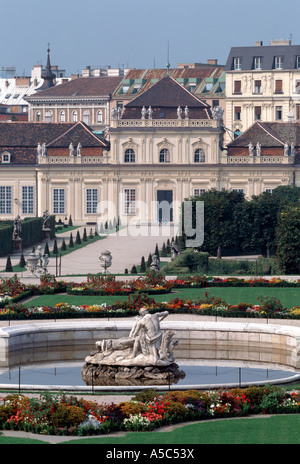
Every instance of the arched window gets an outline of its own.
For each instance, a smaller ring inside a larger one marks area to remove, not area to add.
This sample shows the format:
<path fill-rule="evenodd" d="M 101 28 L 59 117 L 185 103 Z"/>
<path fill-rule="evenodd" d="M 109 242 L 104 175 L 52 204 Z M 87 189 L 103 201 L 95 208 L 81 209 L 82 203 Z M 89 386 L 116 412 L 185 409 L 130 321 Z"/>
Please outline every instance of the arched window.
<path fill-rule="evenodd" d="M 135 153 L 133 149 L 127 149 L 125 152 L 124 162 L 132 163 L 135 162 Z"/>
<path fill-rule="evenodd" d="M 1 157 L 2 163 L 10 163 L 11 155 L 9 152 L 5 151 L 1 154 Z"/>
<path fill-rule="evenodd" d="M 170 162 L 170 154 L 168 149 L 163 149 L 161 150 L 160 151 L 159 158 L 159 162 L 163 163 L 168 162 Z"/>
<path fill-rule="evenodd" d="M 103 122 L 103 114 L 102 110 L 98 110 L 97 113 L 97 123 L 99 123 L 99 124 Z"/>
<path fill-rule="evenodd" d="M 72 122 L 77 122 L 78 120 L 78 115 L 77 111 L 74 110 L 72 113 Z"/>
<path fill-rule="evenodd" d="M 90 111 L 88 110 L 84 110 L 83 115 L 83 122 L 88 125 L 90 124 Z"/>
<path fill-rule="evenodd" d="M 41 115 L 40 111 L 37 111 L 35 115 L 35 120 L 36 122 L 40 122 L 41 120 Z"/>
<path fill-rule="evenodd" d="M 66 120 L 66 116 L 65 111 L 61 111 L 60 114 L 60 122 L 65 122 Z"/>
<path fill-rule="evenodd" d="M 204 163 L 205 161 L 205 153 L 203 149 L 199 148 L 195 150 L 194 155 L 194 162 L 197 163 Z"/>
<path fill-rule="evenodd" d="M 45 122 L 52 123 L 53 116 L 52 111 L 48 110 L 50 111 L 46 111 L 45 114 Z"/>

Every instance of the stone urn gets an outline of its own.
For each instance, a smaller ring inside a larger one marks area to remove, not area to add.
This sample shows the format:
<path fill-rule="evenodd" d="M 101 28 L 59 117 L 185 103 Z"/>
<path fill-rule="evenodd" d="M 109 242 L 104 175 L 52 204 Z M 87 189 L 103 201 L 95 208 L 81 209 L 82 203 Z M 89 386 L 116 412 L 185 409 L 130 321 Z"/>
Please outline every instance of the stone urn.
<path fill-rule="evenodd" d="M 112 259 L 111 252 L 107 250 L 102 252 L 99 258 L 100 262 L 100 265 L 103 269 L 103 273 L 105 274 L 109 273 L 108 269 L 112 264 Z"/>

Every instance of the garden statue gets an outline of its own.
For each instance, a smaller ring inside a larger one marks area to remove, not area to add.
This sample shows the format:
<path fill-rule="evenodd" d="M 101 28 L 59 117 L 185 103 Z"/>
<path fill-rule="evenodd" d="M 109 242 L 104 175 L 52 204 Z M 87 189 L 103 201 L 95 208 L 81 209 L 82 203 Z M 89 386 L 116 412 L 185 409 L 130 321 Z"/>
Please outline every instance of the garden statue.
<path fill-rule="evenodd" d="M 45 210 L 43 214 L 43 223 L 42 227 L 43 237 L 44 240 L 49 240 L 51 235 L 50 220 L 50 215 L 48 210 Z"/>
<path fill-rule="evenodd" d="M 43 254 L 41 246 L 38 246 L 36 251 L 29 254 L 26 261 L 26 265 L 27 269 L 31 271 L 36 277 L 38 277 L 42 274 L 47 274 L 48 272 L 47 267 L 49 263 L 49 258 L 48 254 Z"/>
<path fill-rule="evenodd" d="M 109 271 L 106 269 L 112 265 L 112 257 L 110 251 L 105 251 L 103 252 L 102 252 L 99 258 L 100 262 L 100 266 L 104 268 L 104 274 L 109 274 Z"/>
<path fill-rule="evenodd" d="M 158 255 L 153 255 L 152 260 L 150 267 L 151 270 L 158 271 L 160 270 L 160 262 L 157 256 Z"/>
<path fill-rule="evenodd" d="M 16 251 L 20 251 L 22 248 L 22 240 L 21 236 L 22 230 L 22 223 L 19 215 L 15 218 L 14 222 L 13 231 L 12 241 L 13 239 L 13 250 Z"/>
<path fill-rule="evenodd" d="M 20 239 L 21 239 L 22 225 L 22 223 L 19 215 L 15 218 L 14 222 L 13 235 L 13 240 Z"/>
<path fill-rule="evenodd" d="M 43 214 L 43 221 L 44 219 L 43 225 L 43 229 L 49 229 L 50 227 L 50 215 L 47 209 Z"/>
<path fill-rule="evenodd" d="M 178 344 L 178 340 L 173 338 L 175 333 L 171 330 L 161 331 L 160 322 L 170 314 L 167 311 L 150 314 L 146 307 L 140 308 L 138 317 L 128 336 L 117 339 L 106 339 L 96 342 L 96 350 L 91 352 L 85 359 L 86 364 L 82 368 L 82 376 L 85 382 L 89 383 L 92 371 L 94 375 L 93 379 L 98 378 L 102 382 L 107 376 L 111 380 L 113 375 L 115 380 L 133 379 L 141 381 L 145 380 L 160 381 L 170 379 L 178 379 L 186 375 L 178 369 L 173 352 L 174 347 Z"/>

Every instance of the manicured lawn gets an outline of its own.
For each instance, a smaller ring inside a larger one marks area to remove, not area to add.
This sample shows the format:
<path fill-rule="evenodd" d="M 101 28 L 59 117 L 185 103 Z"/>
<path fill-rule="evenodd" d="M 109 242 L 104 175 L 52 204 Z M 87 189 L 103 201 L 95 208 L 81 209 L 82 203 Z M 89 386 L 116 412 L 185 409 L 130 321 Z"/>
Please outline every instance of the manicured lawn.
<path fill-rule="evenodd" d="M 257 298 L 261 296 L 272 296 L 278 298 L 285 307 L 291 308 L 300 304 L 300 288 L 282 288 L 252 287 L 247 288 L 237 287 L 229 287 L 225 288 L 193 289 L 175 289 L 169 294 L 158 295 L 153 298 L 158 302 L 169 301 L 175 298 L 184 298 L 196 300 L 205 296 L 205 292 L 211 296 L 215 296 L 220 298 L 224 301 L 231 304 L 236 304 L 242 302 L 252 304 L 258 304 Z M 87 296 L 65 295 L 45 295 L 37 297 L 29 302 L 25 303 L 27 307 L 34 306 L 53 306 L 58 303 L 63 302 L 76 305 L 84 304 L 88 305 L 106 303 L 109 305 L 121 301 L 127 300 L 129 296 Z"/>
<path fill-rule="evenodd" d="M 277 416 L 253 418 L 251 417 L 239 419 L 234 419 L 198 422 L 194 424 L 177 427 L 173 430 L 169 432 L 151 432 L 128 433 L 124 436 L 116 437 L 104 436 L 99 436 L 91 438 L 81 438 L 63 442 L 65 444 L 111 444 L 116 445 L 120 444 L 143 445 L 151 444 L 155 445 L 162 444 L 174 444 L 179 446 L 186 444 L 296 444 L 300 444 L 300 437 L 299 433 L 300 421 L 300 415 L 279 415 Z M 39 443 L 35 440 L 31 440 L 2 437 L 0 435 L 0 444 L 14 444 L 31 443 Z"/>

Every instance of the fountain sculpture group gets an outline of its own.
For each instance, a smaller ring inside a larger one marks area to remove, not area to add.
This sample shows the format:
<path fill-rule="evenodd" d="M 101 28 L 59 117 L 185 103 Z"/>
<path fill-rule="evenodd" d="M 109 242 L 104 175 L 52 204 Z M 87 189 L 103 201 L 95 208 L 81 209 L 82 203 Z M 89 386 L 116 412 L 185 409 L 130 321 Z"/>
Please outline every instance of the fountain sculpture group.
<path fill-rule="evenodd" d="M 169 315 L 168 311 L 151 314 L 146 308 L 142 307 L 139 311 L 139 315 L 128 336 L 117 339 L 106 339 L 96 342 L 96 350 L 91 351 L 89 355 L 85 358 L 85 364 L 82 369 L 82 377 L 87 385 L 121 385 L 166 384 L 171 381 L 173 382 L 185 377 L 184 372 L 179 370 L 179 368 L 175 361 L 173 350 L 178 343 L 178 340 L 174 338 L 175 331 L 171 330 L 161 331 L 160 322 Z"/>

